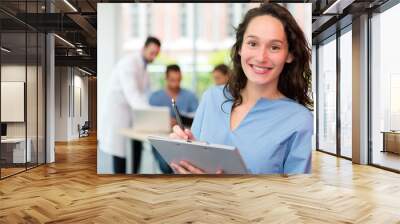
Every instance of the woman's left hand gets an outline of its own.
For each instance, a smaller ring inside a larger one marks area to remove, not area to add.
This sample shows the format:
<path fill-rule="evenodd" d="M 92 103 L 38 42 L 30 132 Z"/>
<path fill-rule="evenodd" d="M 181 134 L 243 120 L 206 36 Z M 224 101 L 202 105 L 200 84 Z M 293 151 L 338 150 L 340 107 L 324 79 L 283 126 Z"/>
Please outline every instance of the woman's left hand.
<path fill-rule="evenodd" d="M 172 163 L 170 164 L 171 168 L 177 173 L 180 174 L 206 174 L 203 170 L 199 168 L 194 166 L 190 163 L 186 161 L 183 160 L 178 163 L 180 164 Z M 221 170 L 219 170 L 215 173 L 217 174 L 221 174 L 224 172 Z"/>

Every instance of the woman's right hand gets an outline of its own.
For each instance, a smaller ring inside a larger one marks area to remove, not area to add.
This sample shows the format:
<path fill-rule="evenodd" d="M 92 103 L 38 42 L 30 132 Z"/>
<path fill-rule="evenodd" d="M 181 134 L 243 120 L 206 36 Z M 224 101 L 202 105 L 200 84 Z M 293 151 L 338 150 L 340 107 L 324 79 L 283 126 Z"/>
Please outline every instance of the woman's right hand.
<path fill-rule="evenodd" d="M 195 139 L 192 133 L 189 129 L 182 130 L 179 126 L 180 125 L 174 125 L 173 128 L 173 133 L 170 134 L 170 138 L 178 139 L 191 140 L 195 140 Z"/>

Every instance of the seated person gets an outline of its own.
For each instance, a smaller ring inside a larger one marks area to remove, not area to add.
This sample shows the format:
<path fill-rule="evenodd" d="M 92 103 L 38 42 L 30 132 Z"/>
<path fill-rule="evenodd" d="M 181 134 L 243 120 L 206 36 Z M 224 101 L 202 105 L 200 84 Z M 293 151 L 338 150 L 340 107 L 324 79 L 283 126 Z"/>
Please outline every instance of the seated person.
<path fill-rule="evenodd" d="M 198 101 L 196 97 L 193 93 L 188 90 L 181 88 L 180 85 L 182 77 L 180 69 L 178 65 L 173 64 L 168 66 L 166 70 L 166 88 L 152 93 L 149 100 L 149 104 L 153 106 L 168 106 L 170 109 L 171 123 L 171 127 L 176 124 L 175 114 L 172 108 L 171 98 L 173 98 L 176 102 L 178 109 L 181 114 L 185 114 L 194 113 L 196 110 L 198 105 Z M 157 151 L 153 147 L 153 153 L 158 161 L 160 166 L 161 171 L 164 173 L 173 173 L 172 169 L 169 166 Z"/>
<path fill-rule="evenodd" d="M 177 107 L 182 116 L 183 115 L 193 113 L 196 111 L 198 104 L 197 98 L 194 93 L 188 90 L 184 89 L 180 87 L 182 76 L 179 66 L 175 64 L 171 65 L 168 65 L 166 71 L 166 88 L 152 93 L 150 97 L 149 104 L 153 106 L 167 106 L 170 108 L 171 122 L 171 127 L 176 124 L 175 114 L 172 108 L 171 99 L 173 98 L 176 102 Z"/>
<path fill-rule="evenodd" d="M 214 81 L 215 85 L 225 85 L 228 81 L 230 73 L 230 70 L 228 66 L 224 64 L 220 64 L 216 66 L 212 72 L 212 74 Z"/>

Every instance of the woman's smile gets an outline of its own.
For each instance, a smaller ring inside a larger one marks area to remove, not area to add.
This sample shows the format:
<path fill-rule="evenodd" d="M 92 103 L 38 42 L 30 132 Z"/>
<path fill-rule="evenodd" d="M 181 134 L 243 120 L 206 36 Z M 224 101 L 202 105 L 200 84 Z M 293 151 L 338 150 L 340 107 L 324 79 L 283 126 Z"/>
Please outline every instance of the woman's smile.
<path fill-rule="evenodd" d="M 272 66 L 264 66 L 253 64 L 249 64 L 249 65 L 252 69 L 253 72 L 258 75 L 266 75 L 270 74 L 273 68 Z"/>

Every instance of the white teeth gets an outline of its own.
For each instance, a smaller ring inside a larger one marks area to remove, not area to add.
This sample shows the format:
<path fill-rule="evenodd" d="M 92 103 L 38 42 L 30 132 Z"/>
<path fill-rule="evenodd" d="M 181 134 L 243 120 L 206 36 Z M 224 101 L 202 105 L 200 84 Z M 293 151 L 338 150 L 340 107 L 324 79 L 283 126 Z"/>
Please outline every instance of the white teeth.
<path fill-rule="evenodd" d="M 255 65 L 252 66 L 263 69 L 268 69 L 268 67 L 264 67 Z"/>
<path fill-rule="evenodd" d="M 253 67 L 252 65 L 253 69 L 259 72 L 265 72 L 269 70 L 269 68 L 268 67 L 264 67 L 253 65 Z"/>

